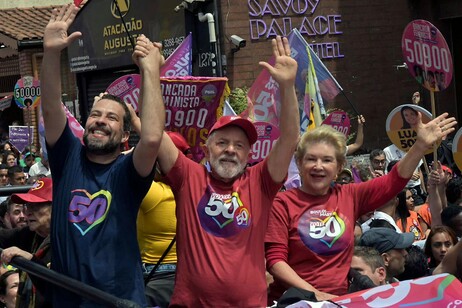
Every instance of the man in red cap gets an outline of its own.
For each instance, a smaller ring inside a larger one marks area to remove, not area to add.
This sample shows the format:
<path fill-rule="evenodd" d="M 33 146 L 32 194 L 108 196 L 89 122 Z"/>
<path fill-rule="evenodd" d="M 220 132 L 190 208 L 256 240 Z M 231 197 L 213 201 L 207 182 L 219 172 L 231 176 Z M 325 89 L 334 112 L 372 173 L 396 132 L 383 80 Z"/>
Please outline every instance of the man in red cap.
<path fill-rule="evenodd" d="M 251 155 L 251 148 L 258 136 L 255 128 L 249 120 L 236 116 L 225 116 L 220 118 L 210 130 L 204 151 L 210 166 L 210 171 L 204 166 L 187 159 L 175 146 L 171 139 L 164 133 L 158 157 L 161 170 L 166 176 L 174 192 L 177 205 L 177 248 L 178 252 L 177 273 L 174 292 L 169 307 L 266 307 L 266 286 L 263 242 L 273 198 L 282 185 L 287 173 L 288 167 L 299 137 L 299 122 L 298 105 L 294 85 L 297 68 L 296 61 L 290 57 L 290 49 L 287 39 L 278 37 L 272 40 L 272 44 L 275 61 L 273 66 L 265 62 L 259 64 L 267 69 L 279 86 L 281 94 L 280 123 L 281 138 L 277 140 L 268 156 L 261 162 L 251 167 L 245 168 Z"/>
<path fill-rule="evenodd" d="M 28 225 L 30 230 L 36 233 L 36 237 L 33 242 L 33 247 L 29 250 L 25 250 L 20 248 L 16 245 L 3 250 L 1 256 L 2 262 L 8 264 L 14 256 L 20 256 L 33 261 L 42 265 L 46 266 L 51 262 L 50 228 L 52 205 L 52 180 L 49 178 L 40 178 L 27 193 L 15 194 L 11 196 L 12 201 L 16 203 L 26 204 L 26 213 L 29 224 Z M 51 302 L 46 302 L 43 293 L 34 288 L 29 281 L 29 277 L 24 271 L 20 275 L 20 284 L 18 290 L 17 307 L 48 307 Z"/>

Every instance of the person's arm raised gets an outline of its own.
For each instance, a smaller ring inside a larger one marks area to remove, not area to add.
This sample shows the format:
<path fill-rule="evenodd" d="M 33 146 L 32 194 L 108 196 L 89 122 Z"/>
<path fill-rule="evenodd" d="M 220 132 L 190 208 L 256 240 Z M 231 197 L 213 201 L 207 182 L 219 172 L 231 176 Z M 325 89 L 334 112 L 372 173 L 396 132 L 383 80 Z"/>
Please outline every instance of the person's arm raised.
<path fill-rule="evenodd" d="M 354 143 L 347 146 L 347 151 L 346 155 L 350 155 L 354 153 L 360 149 L 363 144 L 364 140 L 364 126 L 365 120 L 363 116 L 364 115 L 358 115 L 357 122 L 358 120 L 358 125 L 356 138 Z"/>
<path fill-rule="evenodd" d="M 66 124 L 66 116 L 61 104 L 61 64 L 60 66 L 61 51 L 67 47 L 73 41 L 82 35 L 80 32 L 75 32 L 67 36 L 67 30 L 74 20 L 79 9 L 72 4 L 68 4 L 59 9 L 53 10 L 52 15 L 44 31 L 43 43 L 44 51 L 40 76 L 41 82 L 41 105 L 43 114 L 45 130 L 46 140 L 49 145 L 53 146 L 61 135 Z"/>
<path fill-rule="evenodd" d="M 143 35 L 137 37 L 137 43 L 133 55 L 133 59 L 140 69 L 142 83 L 140 97 L 142 101 L 139 102 L 141 111 L 140 116 L 141 126 L 140 139 L 133 153 L 133 159 L 134 165 L 139 175 L 145 177 L 149 175 L 152 171 L 157 157 L 165 124 L 165 109 L 160 86 L 160 67 L 164 64 L 164 59 L 160 51 L 161 45 L 157 43 L 153 43 Z"/>
<path fill-rule="evenodd" d="M 273 181 L 278 183 L 283 181 L 287 174 L 289 164 L 294 153 L 299 138 L 300 130 L 298 103 L 294 86 L 297 69 L 297 62 L 290 57 L 291 51 L 287 38 L 282 38 L 278 35 L 272 42 L 273 54 L 275 57 L 275 63 L 273 67 L 268 62 L 260 62 L 259 64 L 268 70 L 274 79 L 278 82 L 281 95 L 281 109 L 279 121 L 280 137 L 275 143 L 268 157 L 268 169 Z"/>
<path fill-rule="evenodd" d="M 448 118 L 448 113 L 444 113 L 424 125 L 421 120 L 422 116 L 419 111 L 419 122 L 416 127 L 417 135 L 416 141 L 406 154 L 400 161 L 397 166 L 399 175 L 404 178 L 411 178 L 421 159 L 428 150 L 432 149 L 434 144 L 442 140 L 442 138 L 446 136 L 455 130 L 454 127 L 457 123 L 454 117 Z"/>

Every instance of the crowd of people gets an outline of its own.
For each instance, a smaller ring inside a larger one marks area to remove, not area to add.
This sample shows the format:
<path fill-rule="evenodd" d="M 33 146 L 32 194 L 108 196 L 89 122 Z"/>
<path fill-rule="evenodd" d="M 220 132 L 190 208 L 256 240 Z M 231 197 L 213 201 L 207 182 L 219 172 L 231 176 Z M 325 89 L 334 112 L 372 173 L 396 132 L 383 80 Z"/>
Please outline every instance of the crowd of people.
<path fill-rule="evenodd" d="M 424 124 L 419 113 L 412 117 L 412 127 L 417 133 L 416 141 L 408 152 L 400 152 L 391 146 L 371 151 L 366 169 L 354 164 L 348 167 L 346 158 L 362 145 L 364 117 L 359 117 L 360 136 L 353 145 L 348 146 L 344 135 L 329 126 L 320 126 L 300 135 L 299 108 L 294 85 L 297 67 L 286 38 L 277 37 L 271 41 L 274 63 L 260 62 L 278 84 L 281 95 L 280 124 L 281 136 L 263 161 L 252 166 L 247 165 L 258 134 L 251 121 L 237 116 L 222 116 L 210 129 L 204 149 L 207 165 L 193 162 L 187 141 L 179 134 L 164 131 L 165 115 L 160 86 L 160 68 L 164 62 L 160 43 L 152 42 L 143 35 L 137 37 L 132 59 L 139 68 L 142 79 L 138 114 L 119 98 L 104 93 L 96 97 L 85 126 L 83 144 L 71 132 L 61 105 L 60 53 L 73 41 L 81 36 L 80 32 L 67 33 L 79 9 L 71 4 L 54 11 L 44 33 L 44 51 L 41 75 L 42 107 L 48 156 L 35 163 L 32 149 L 22 155 L 26 166 L 22 167 L 17 162 L 8 167 L 10 153 L 6 151 L 0 169 L 0 185 L 24 185 L 27 177 L 35 185 L 26 193 L 14 193 L 2 203 L 0 240 L 2 267 L 0 271 L 0 301 L 6 307 L 96 307 L 100 304 L 11 267 L 9 263 L 19 256 L 103 291 L 141 306 L 178 307 L 272 307 L 291 287 L 311 292 L 314 300 L 335 300 L 338 296 L 401 280 L 446 272 L 462 278 L 462 245 L 458 240 L 462 235 L 462 183 L 452 170 L 436 162 L 429 173 L 422 172 L 423 158 L 428 149 L 455 130 L 456 120 L 445 113 Z M 293 156 L 300 174 L 300 186 L 284 190 L 288 169 Z M 129 137 L 131 127 L 140 137 L 138 144 L 131 151 L 121 152 L 121 146 Z M 403 122 L 411 119 L 403 112 Z"/>

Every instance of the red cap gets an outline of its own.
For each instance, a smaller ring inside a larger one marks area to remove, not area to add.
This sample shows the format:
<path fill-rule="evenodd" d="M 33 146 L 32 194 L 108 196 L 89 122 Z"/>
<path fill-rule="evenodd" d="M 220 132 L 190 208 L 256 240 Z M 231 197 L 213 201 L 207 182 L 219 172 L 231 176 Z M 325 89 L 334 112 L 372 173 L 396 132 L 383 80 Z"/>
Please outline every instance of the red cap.
<path fill-rule="evenodd" d="M 42 178 L 37 180 L 33 187 L 27 193 L 19 194 L 11 194 L 11 200 L 15 203 L 21 204 L 28 203 L 48 203 L 52 202 L 52 180 L 49 178 Z"/>
<path fill-rule="evenodd" d="M 184 153 L 186 151 L 190 149 L 190 146 L 187 142 L 185 138 L 181 134 L 177 132 L 167 131 L 166 133 L 168 134 L 172 141 L 179 150 Z"/>
<path fill-rule="evenodd" d="M 258 140 L 258 135 L 256 130 L 252 122 L 239 116 L 222 116 L 213 126 L 209 132 L 209 136 L 215 131 L 225 127 L 231 126 L 232 125 L 237 126 L 243 130 L 246 134 L 248 138 L 250 145 L 252 145 Z"/>
<path fill-rule="evenodd" d="M 447 166 L 446 165 L 442 165 L 442 169 L 443 171 L 451 174 L 452 175 L 453 175 L 453 171 Z"/>

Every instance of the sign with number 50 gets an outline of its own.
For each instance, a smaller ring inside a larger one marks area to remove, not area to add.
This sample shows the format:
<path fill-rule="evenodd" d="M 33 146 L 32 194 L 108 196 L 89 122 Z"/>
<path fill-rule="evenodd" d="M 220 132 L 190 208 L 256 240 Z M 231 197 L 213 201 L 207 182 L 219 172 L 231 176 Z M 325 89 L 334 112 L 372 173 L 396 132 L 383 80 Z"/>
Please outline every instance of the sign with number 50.
<path fill-rule="evenodd" d="M 453 73 L 453 65 L 450 51 L 446 42 L 440 31 L 433 25 L 429 22 L 424 20 L 414 20 L 406 26 L 402 38 L 402 49 L 403 55 L 411 74 L 415 77 L 417 81 L 430 91 L 441 91 L 447 88 L 451 82 Z"/>

